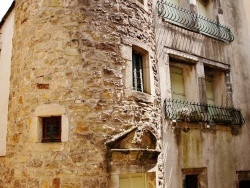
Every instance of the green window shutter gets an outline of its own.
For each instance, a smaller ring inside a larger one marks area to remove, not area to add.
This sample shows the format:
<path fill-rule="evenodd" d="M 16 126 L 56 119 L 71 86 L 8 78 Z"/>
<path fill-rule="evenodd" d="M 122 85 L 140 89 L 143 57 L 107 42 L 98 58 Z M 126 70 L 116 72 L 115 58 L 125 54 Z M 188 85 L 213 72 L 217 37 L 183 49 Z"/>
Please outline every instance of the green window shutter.
<path fill-rule="evenodd" d="M 213 84 L 213 77 L 209 75 L 207 75 L 205 76 L 206 84 L 206 90 L 207 104 L 215 105 L 214 104 L 214 99 Z"/>
<path fill-rule="evenodd" d="M 183 72 L 182 68 L 172 67 L 171 65 L 170 70 L 171 86 L 172 94 L 172 98 L 177 100 L 181 100 L 184 101 L 185 99 L 185 92 L 184 81 Z"/>
<path fill-rule="evenodd" d="M 133 51 L 132 55 L 133 71 L 133 86 L 134 90 L 135 90 L 139 91 L 144 92 L 143 77 L 143 68 L 142 55 L 138 54 Z"/>

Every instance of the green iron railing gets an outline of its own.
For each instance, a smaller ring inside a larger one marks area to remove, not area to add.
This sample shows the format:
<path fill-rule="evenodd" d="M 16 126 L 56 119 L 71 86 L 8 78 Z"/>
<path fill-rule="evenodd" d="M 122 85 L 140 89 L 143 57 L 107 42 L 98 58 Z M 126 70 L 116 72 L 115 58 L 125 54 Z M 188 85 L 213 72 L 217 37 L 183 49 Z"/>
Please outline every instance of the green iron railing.
<path fill-rule="evenodd" d="M 166 0 L 159 0 L 158 3 L 158 15 L 174 24 L 203 34 L 220 40 L 228 42 L 232 42 L 234 39 L 233 33 L 231 32 L 230 28 L 227 27 L 222 25 L 218 22 L 204 17 L 191 11 L 177 6 L 171 3 Z"/>
<path fill-rule="evenodd" d="M 243 125 L 245 122 L 240 110 L 239 109 L 223 107 L 214 105 L 203 104 L 199 103 L 195 103 L 170 99 L 165 99 L 164 104 L 165 118 L 168 119 L 179 121 L 192 122 L 203 122 L 211 124 L 226 125 L 230 126 L 231 125 Z"/>

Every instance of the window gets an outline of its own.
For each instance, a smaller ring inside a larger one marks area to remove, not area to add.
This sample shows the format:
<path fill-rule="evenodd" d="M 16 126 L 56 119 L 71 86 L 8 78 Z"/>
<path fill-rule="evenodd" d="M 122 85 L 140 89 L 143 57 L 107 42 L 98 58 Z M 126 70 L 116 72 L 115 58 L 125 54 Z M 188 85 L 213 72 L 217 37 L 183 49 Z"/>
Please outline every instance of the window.
<path fill-rule="evenodd" d="M 42 129 L 42 142 L 61 142 L 61 116 L 53 116 L 51 117 L 42 117 L 43 126 Z"/>
<path fill-rule="evenodd" d="M 183 188 L 199 188 L 201 184 L 202 186 L 203 187 L 208 187 L 207 174 L 207 168 L 190 168 L 186 169 L 182 169 L 183 177 Z"/>
<path fill-rule="evenodd" d="M 239 188 L 250 188 L 250 180 L 244 180 L 246 181 L 242 180 L 244 181 L 239 181 Z"/>
<path fill-rule="evenodd" d="M 206 92 L 207 104 L 225 106 L 226 104 L 226 91 L 225 76 L 225 72 L 222 70 L 214 68 L 209 67 L 205 67 L 205 72 Z"/>
<path fill-rule="evenodd" d="M 142 55 L 140 53 L 133 51 L 132 54 L 133 58 L 132 56 L 133 70 L 133 88 L 138 91 L 144 92 L 143 73 L 143 68 Z"/>
<path fill-rule="evenodd" d="M 171 86 L 172 88 L 172 98 L 175 99 L 184 101 L 185 99 L 185 89 L 184 85 L 183 70 L 182 68 L 175 67 L 171 66 L 170 69 Z"/>
<path fill-rule="evenodd" d="M 132 174 L 121 174 L 119 180 L 119 182 L 120 188 L 144 188 L 146 187 L 145 182 L 145 174 L 143 173 L 136 173 Z"/>
<path fill-rule="evenodd" d="M 34 115 L 31 120 L 32 120 L 32 126 L 29 127 L 29 141 L 33 142 L 42 143 L 40 142 L 46 143 L 55 142 L 62 143 L 68 141 L 69 133 L 69 125 L 68 116 L 67 116 L 65 107 L 62 106 L 58 104 L 45 104 L 38 106 L 35 110 Z"/>
<path fill-rule="evenodd" d="M 239 188 L 249 188 L 250 186 L 250 171 L 238 171 L 237 174 L 238 179 L 237 182 L 236 187 Z"/>
<path fill-rule="evenodd" d="M 174 59 L 173 60 L 170 56 L 170 64 L 169 68 L 171 85 L 172 99 L 174 99 L 184 101 L 197 101 L 198 95 L 198 85 L 196 76 L 196 72 L 195 65 L 191 63 L 189 64 L 188 62 Z"/>
<path fill-rule="evenodd" d="M 135 46 L 133 46 L 132 49 L 132 70 L 133 88 L 134 90 L 146 93 L 151 94 L 150 83 L 153 81 L 150 81 L 150 77 L 149 60 L 149 56 L 147 51 L 139 47 Z"/>
<path fill-rule="evenodd" d="M 198 188 L 198 175 L 186 175 L 185 177 L 184 184 L 184 188 Z"/>

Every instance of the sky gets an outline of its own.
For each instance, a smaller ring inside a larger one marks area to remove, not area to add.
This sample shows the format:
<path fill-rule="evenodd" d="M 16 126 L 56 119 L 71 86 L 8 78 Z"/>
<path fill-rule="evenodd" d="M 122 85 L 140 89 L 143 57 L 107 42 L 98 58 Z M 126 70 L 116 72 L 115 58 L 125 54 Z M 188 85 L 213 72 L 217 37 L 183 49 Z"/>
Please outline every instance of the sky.
<path fill-rule="evenodd" d="M 11 5 L 13 0 L 0 0 L 0 21 L 1 21 L 3 17 Z"/>

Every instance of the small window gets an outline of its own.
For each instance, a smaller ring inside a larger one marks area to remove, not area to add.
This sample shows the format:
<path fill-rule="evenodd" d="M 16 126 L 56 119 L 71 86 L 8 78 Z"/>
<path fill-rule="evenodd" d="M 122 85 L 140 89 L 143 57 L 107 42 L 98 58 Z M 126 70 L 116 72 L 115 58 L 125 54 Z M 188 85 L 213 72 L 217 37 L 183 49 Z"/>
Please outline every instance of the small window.
<path fill-rule="evenodd" d="M 189 168 L 187 169 L 182 169 L 183 177 L 183 188 L 199 188 L 201 184 L 204 187 L 208 187 L 207 173 L 207 169 L 205 168 Z"/>
<path fill-rule="evenodd" d="M 184 184 L 184 188 L 198 188 L 198 175 L 186 175 L 185 177 Z"/>
<path fill-rule="evenodd" d="M 134 45 L 132 47 L 132 70 L 133 88 L 134 90 L 146 93 L 151 94 L 151 83 L 152 83 L 150 73 L 152 71 L 150 68 L 149 56 L 148 51 L 147 51 L 144 49 Z"/>
<path fill-rule="evenodd" d="M 139 53 L 135 51 L 133 51 L 132 54 L 133 70 L 133 86 L 134 90 L 144 92 L 144 83 L 143 76 L 144 78 L 143 71 L 143 56 Z"/>
<path fill-rule="evenodd" d="M 50 117 L 42 117 L 42 136 L 42 142 L 61 142 L 61 116 L 54 116 Z"/>
<path fill-rule="evenodd" d="M 236 186 L 238 188 L 249 188 L 250 186 L 250 171 L 238 171 L 237 174 L 238 176 L 238 180 Z"/>

